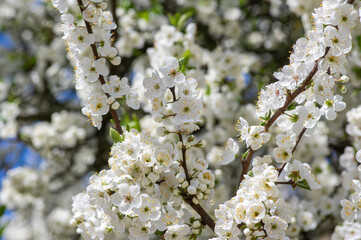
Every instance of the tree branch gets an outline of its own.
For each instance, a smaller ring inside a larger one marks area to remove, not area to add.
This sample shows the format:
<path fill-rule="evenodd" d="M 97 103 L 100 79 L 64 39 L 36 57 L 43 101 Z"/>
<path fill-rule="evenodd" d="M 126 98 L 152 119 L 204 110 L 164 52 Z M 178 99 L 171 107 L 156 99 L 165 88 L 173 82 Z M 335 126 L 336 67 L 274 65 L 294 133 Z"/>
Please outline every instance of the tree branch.
<path fill-rule="evenodd" d="M 116 110 L 110 108 L 110 112 L 114 121 L 114 128 L 120 133 L 118 134 L 123 134 L 123 131 L 121 127 L 120 120 L 120 119 Z M 99 57 L 99 55 L 95 43 L 91 44 L 91 46 L 94 58 L 96 61 Z M 93 32 L 91 25 L 88 21 L 84 20 L 88 34 L 92 34 Z M 81 13 L 85 10 L 82 0 L 77 0 Z M 106 83 L 104 78 L 103 76 L 99 74 L 99 82 L 103 85 Z M 108 98 L 111 96 L 107 93 L 105 93 Z"/>
<path fill-rule="evenodd" d="M 330 49 L 330 47 L 326 47 L 325 53 L 322 57 L 315 61 L 315 63 L 312 69 L 307 76 L 300 86 L 292 93 L 287 97 L 283 106 L 277 110 L 267 122 L 264 127 L 266 127 L 264 131 L 268 131 L 269 129 L 275 122 L 279 117 L 285 113 L 289 105 L 293 102 L 296 97 L 307 89 L 307 87 L 318 70 L 318 65 L 321 60 L 327 55 Z M 255 152 L 257 152 L 250 148 L 249 147 L 249 152 L 244 162 L 239 182 L 239 184 L 243 181 L 245 173 L 246 174 L 247 174 L 251 161 L 252 158 Z"/>

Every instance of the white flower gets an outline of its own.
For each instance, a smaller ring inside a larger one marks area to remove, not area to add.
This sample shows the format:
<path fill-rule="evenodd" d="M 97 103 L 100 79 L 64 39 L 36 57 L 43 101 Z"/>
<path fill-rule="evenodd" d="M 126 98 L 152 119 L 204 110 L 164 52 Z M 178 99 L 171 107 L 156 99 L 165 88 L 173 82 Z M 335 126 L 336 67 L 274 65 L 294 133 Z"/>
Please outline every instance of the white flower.
<path fill-rule="evenodd" d="M 249 135 L 246 140 L 247 147 L 251 147 L 253 150 L 257 150 L 262 147 L 262 145 L 270 140 L 270 138 L 271 134 L 269 132 L 265 132 L 263 126 L 251 126 L 250 130 L 249 131 Z"/>
<path fill-rule="evenodd" d="M 89 185 L 86 190 L 88 195 L 89 195 L 89 200 L 91 204 L 95 207 L 100 207 L 105 206 L 110 202 L 110 198 L 108 194 L 103 190 L 92 185 Z"/>
<path fill-rule="evenodd" d="M 249 125 L 247 121 L 244 118 L 240 117 L 236 125 L 236 131 L 238 131 L 240 140 L 243 141 L 244 141 L 248 138 L 249 132 Z"/>
<path fill-rule="evenodd" d="M 101 58 L 95 61 L 87 57 L 84 57 L 81 61 L 81 63 L 80 63 L 82 67 L 83 73 L 88 81 L 93 82 L 97 81 L 99 77 L 99 75 L 103 75 L 104 76 L 108 75 L 109 71 L 107 67 L 106 66 L 106 60 L 103 58 Z"/>
<path fill-rule="evenodd" d="M 107 57 L 115 59 L 117 52 L 116 48 L 112 47 L 111 45 L 112 37 L 112 33 L 111 31 L 107 31 L 103 36 L 104 45 L 103 43 L 99 48 L 99 49 L 101 56 L 106 57 L 107 55 Z M 119 64 L 114 64 L 114 63 L 112 64 L 117 65 Z"/>
<path fill-rule="evenodd" d="M 123 213 L 124 214 L 130 214 L 133 209 L 134 208 L 138 208 L 142 205 L 142 200 L 139 194 L 140 193 L 140 189 L 138 185 L 133 185 L 129 186 L 129 185 L 125 183 L 122 183 L 118 185 L 118 189 L 116 192 L 111 195 L 110 199 L 112 204 L 118 206 L 119 212 Z"/>
<path fill-rule="evenodd" d="M 170 171 L 170 165 L 172 164 L 173 160 L 172 156 L 171 156 L 167 150 L 162 148 L 159 148 L 155 150 L 155 158 L 157 162 L 157 163 L 161 168 L 162 166 L 163 171 L 168 172 Z"/>
<path fill-rule="evenodd" d="M 301 211 L 303 212 L 299 212 L 297 217 L 297 221 L 301 226 L 303 229 L 303 230 L 307 231 L 315 229 L 317 226 L 317 222 L 315 217 L 313 213 L 309 211 Z"/>
<path fill-rule="evenodd" d="M 186 97 L 181 97 L 179 100 L 172 104 L 172 108 L 175 113 L 176 113 L 175 117 L 175 121 L 178 123 L 195 122 L 199 120 L 200 116 L 200 112 L 202 108 L 202 103 L 201 99 L 196 99 L 190 96 L 184 96 Z"/>
<path fill-rule="evenodd" d="M 326 46 L 330 46 L 333 54 L 335 56 L 339 56 L 339 55 L 348 53 L 351 50 L 352 46 L 350 35 L 349 31 L 344 28 L 342 28 L 338 31 L 335 27 L 330 26 L 326 26 L 324 30 L 324 34 L 325 38 L 324 39 Z"/>
<path fill-rule="evenodd" d="M 197 159 L 194 159 L 192 162 L 193 167 L 198 171 L 202 171 L 207 169 L 208 167 L 208 163 L 205 159 L 201 158 Z"/>
<path fill-rule="evenodd" d="M 93 95 L 90 95 L 88 99 L 87 98 L 87 103 L 85 107 L 83 109 L 83 113 L 89 112 L 90 113 L 93 115 L 103 115 L 107 114 L 109 110 L 109 106 L 107 103 L 108 99 L 106 95 L 103 95 L 99 93 L 93 93 Z"/>
<path fill-rule="evenodd" d="M 90 6 L 89 4 L 83 12 L 82 12 L 84 20 L 90 22 L 94 23 L 94 22 L 98 21 L 100 17 L 102 12 L 101 11 L 99 8 L 95 7 L 94 6 L 92 3 Z"/>
<path fill-rule="evenodd" d="M 361 150 L 358 150 L 356 153 L 356 159 L 360 164 L 361 162 Z"/>
<path fill-rule="evenodd" d="M 285 235 L 285 231 L 287 230 L 287 226 L 288 226 L 287 222 L 280 218 L 281 217 L 274 216 L 270 217 L 267 215 L 263 220 L 264 224 L 265 222 L 264 228 L 268 236 L 277 239 L 282 239 Z"/>
<path fill-rule="evenodd" d="M 239 149 L 239 147 L 236 141 L 235 141 L 231 138 L 229 138 L 222 153 L 221 157 L 222 161 L 220 163 L 221 165 L 225 165 L 230 163 L 231 162 L 235 159 L 235 155 L 236 155 Z"/>
<path fill-rule="evenodd" d="M 348 28 L 348 29 L 352 28 L 356 25 L 355 21 L 357 20 L 357 16 L 358 16 L 357 12 L 353 7 L 353 5 L 349 4 L 343 4 L 332 13 L 330 17 L 330 21 L 332 25 L 338 25 L 339 28 Z"/>
<path fill-rule="evenodd" d="M 198 179 L 202 182 L 208 185 L 213 184 L 215 179 L 215 177 L 213 173 L 209 170 L 205 170 L 203 171 L 198 175 Z"/>
<path fill-rule="evenodd" d="M 336 112 L 339 112 L 345 109 L 346 108 L 346 104 L 342 101 L 343 97 L 339 95 L 335 95 L 333 98 L 333 100 L 325 100 L 325 103 L 321 109 L 325 114 L 327 120 L 335 120 L 337 115 Z"/>
<path fill-rule="evenodd" d="M 180 72 L 179 71 L 179 63 L 177 59 L 173 57 L 167 57 L 165 61 L 165 66 L 160 68 L 159 71 L 163 74 L 163 78 L 162 80 L 165 86 L 169 88 L 173 87 L 175 86 L 175 82 L 180 82 L 184 80 L 185 78 L 184 74 Z"/>
<path fill-rule="evenodd" d="M 119 98 L 127 94 L 129 94 L 130 90 L 130 88 L 128 84 L 128 80 L 127 78 L 123 78 L 120 80 L 118 76 L 114 75 L 113 75 L 109 77 L 109 81 L 106 84 L 102 85 L 103 90 L 110 95 L 115 98 Z"/>
<path fill-rule="evenodd" d="M 67 7 L 67 0 L 52 0 L 52 2 L 53 6 L 59 10 L 61 12 L 59 13 L 64 13 L 66 11 Z"/>
<path fill-rule="evenodd" d="M 259 203 L 254 203 L 250 205 L 249 205 L 246 211 L 246 218 L 252 222 L 253 223 L 257 223 L 262 220 L 265 215 L 265 207 L 263 204 Z"/>
<path fill-rule="evenodd" d="M 162 81 L 161 80 L 159 75 L 157 72 L 153 72 L 151 76 L 146 77 L 143 81 L 143 85 L 146 90 L 145 95 L 147 98 L 151 100 L 155 98 L 161 98 L 164 96 L 166 88 Z"/>
<path fill-rule="evenodd" d="M 349 201 L 345 199 L 344 199 L 340 201 L 341 206 L 342 204 L 342 209 L 341 214 L 342 218 L 349 223 L 352 223 L 356 217 L 357 216 L 355 212 L 356 208 L 356 206 L 352 203 Z"/>
<path fill-rule="evenodd" d="M 188 95 L 192 96 L 196 98 L 199 98 L 200 94 L 200 89 L 196 90 L 196 88 L 198 84 L 197 80 L 193 78 L 188 78 L 184 80 L 177 84 L 178 88 L 178 95 L 176 96 L 188 96 Z"/>
<path fill-rule="evenodd" d="M 77 27 L 68 32 L 67 41 L 74 46 L 76 50 L 81 51 L 95 42 L 95 38 L 94 34 L 89 34 L 85 28 L 83 27 Z"/>
<path fill-rule="evenodd" d="M 132 225 L 129 229 L 129 236 L 128 236 L 130 240 L 147 240 L 149 239 L 149 235 L 154 233 L 156 231 L 156 227 L 154 223 L 152 222 L 144 222 L 136 218 L 136 219 L 132 221 Z"/>
<path fill-rule="evenodd" d="M 139 109 L 140 105 L 139 96 L 138 92 L 133 88 L 130 88 L 130 90 L 128 94 L 126 96 L 126 102 L 128 106 L 135 110 Z"/>
<path fill-rule="evenodd" d="M 140 207 L 134 209 L 135 214 L 137 214 L 139 219 L 144 222 L 151 221 L 158 221 L 161 216 L 160 207 L 160 203 L 158 199 L 149 197 L 147 194 L 142 194 L 142 203 Z"/>
<path fill-rule="evenodd" d="M 164 239 L 167 240 L 187 240 L 188 238 L 187 236 L 190 232 L 190 227 L 187 225 L 184 224 L 180 225 L 173 225 L 169 227 L 164 235 Z"/>
<path fill-rule="evenodd" d="M 278 134 L 276 137 L 276 142 L 278 146 L 278 147 L 285 148 L 293 148 L 296 143 L 296 134 L 290 131 L 285 134 L 287 135 L 282 134 Z"/>
<path fill-rule="evenodd" d="M 293 214 L 293 210 L 290 204 L 286 203 L 283 198 L 279 198 L 281 199 L 278 199 L 274 206 L 271 210 L 270 213 L 271 211 L 272 216 L 277 216 L 284 220 L 288 223 L 292 221 L 291 220 Z"/>
<path fill-rule="evenodd" d="M 218 227 L 215 228 L 215 232 L 219 237 L 219 239 L 226 240 L 238 240 L 241 233 L 239 228 L 235 224 L 229 229 L 225 229 Z"/>
<path fill-rule="evenodd" d="M 304 179 L 307 182 L 311 189 L 318 189 L 322 187 L 316 178 L 312 173 L 311 171 L 311 167 L 306 163 L 302 163 L 299 161 L 295 159 L 292 164 L 288 163 L 285 168 L 286 177 L 286 181 L 292 179 L 296 182 L 300 181 Z"/>
<path fill-rule="evenodd" d="M 107 30 L 112 30 L 116 28 L 117 27 L 113 20 L 113 18 L 112 14 L 108 11 L 103 11 L 101 15 L 100 22 L 100 26 L 101 24 L 102 29 Z"/>
<path fill-rule="evenodd" d="M 275 157 L 276 162 L 280 163 L 284 163 L 290 161 L 292 157 L 292 150 L 289 148 L 275 148 L 273 152 L 273 156 Z"/>

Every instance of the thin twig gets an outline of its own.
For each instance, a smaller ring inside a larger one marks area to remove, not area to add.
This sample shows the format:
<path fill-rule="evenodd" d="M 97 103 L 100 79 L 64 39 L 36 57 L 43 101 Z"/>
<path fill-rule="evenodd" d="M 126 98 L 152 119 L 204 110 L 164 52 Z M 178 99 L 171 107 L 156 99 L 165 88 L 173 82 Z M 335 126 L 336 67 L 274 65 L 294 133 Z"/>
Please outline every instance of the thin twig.
<path fill-rule="evenodd" d="M 267 122 L 264 127 L 266 129 L 263 131 L 268 131 L 271 126 L 275 123 L 278 118 L 285 113 L 288 107 L 293 101 L 296 97 L 307 89 L 307 87 L 318 70 L 318 65 L 321 60 L 327 55 L 331 47 L 327 47 L 325 51 L 325 53 L 322 57 L 315 61 L 315 63 L 312 69 L 309 73 L 308 75 L 302 83 L 294 92 L 290 94 L 288 98 L 286 98 L 284 105 L 275 112 L 272 116 Z M 251 161 L 251 160 L 253 156 L 256 151 L 250 148 L 249 147 L 249 151 L 245 161 L 244 162 L 239 182 L 239 184 L 243 181 L 245 173 L 246 174 L 247 174 Z"/>

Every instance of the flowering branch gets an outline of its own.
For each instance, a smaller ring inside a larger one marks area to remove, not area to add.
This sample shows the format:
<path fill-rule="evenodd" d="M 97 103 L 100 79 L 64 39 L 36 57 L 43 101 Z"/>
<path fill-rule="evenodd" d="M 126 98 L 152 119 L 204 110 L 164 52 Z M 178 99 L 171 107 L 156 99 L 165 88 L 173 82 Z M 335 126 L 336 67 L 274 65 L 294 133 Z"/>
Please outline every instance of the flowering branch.
<path fill-rule="evenodd" d="M 121 126 L 120 119 L 116 110 L 112 109 L 110 109 L 110 112 L 114 121 L 114 127 L 116 131 L 120 134 L 123 134 L 123 131 Z M 91 44 L 90 44 L 93 54 L 95 60 L 97 60 L 99 58 L 99 54 L 96 47 L 96 43 L 95 42 Z M 84 19 L 84 20 L 88 34 L 93 34 L 93 31 L 90 23 Z M 85 10 L 87 8 L 83 6 L 83 4 L 82 0 L 77 0 L 77 1 L 82 14 Z M 106 83 L 104 79 L 103 75 L 99 74 L 99 78 L 98 79 L 101 84 L 102 85 L 104 85 Z M 108 98 L 111 96 L 107 93 L 105 93 Z"/>
<path fill-rule="evenodd" d="M 319 62 L 326 56 L 330 49 L 330 47 L 327 47 L 324 56 L 315 61 L 315 63 L 312 69 L 301 85 L 292 93 L 288 95 L 283 106 L 276 111 L 272 116 L 266 123 L 264 127 L 264 131 L 267 132 L 269 129 L 281 115 L 283 115 L 289 106 L 295 99 L 298 95 L 305 91 L 310 83 L 315 74 L 317 73 L 318 69 Z M 240 184 L 244 178 L 244 175 L 247 174 L 252 158 L 254 154 L 257 150 L 252 150 L 254 149 L 250 148 L 249 147 L 247 156 L 242 165 L 242 170 L 239 182 Z"/>
<path fill-rule="evenodd" d="M 304 134 L 307 129 L 305 128 L 303 128 L 303 129 L 298 136 L 297 139 L 296 143 L 292 150 L 292 154 L 294 153 L 300 141 Z M 283 163 L 279 169 L 278 170 L 279 174 L 281 174 L 281 173 L 286 165 L 287 165 L 287 163 Z"/>

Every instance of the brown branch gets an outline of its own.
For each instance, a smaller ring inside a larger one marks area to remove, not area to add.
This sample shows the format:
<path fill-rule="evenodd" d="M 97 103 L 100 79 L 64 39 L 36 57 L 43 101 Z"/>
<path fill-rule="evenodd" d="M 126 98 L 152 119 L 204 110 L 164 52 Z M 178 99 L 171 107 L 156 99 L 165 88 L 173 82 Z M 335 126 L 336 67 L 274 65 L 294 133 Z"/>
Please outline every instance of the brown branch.
<path fill-rule="evenodd" d="M 181 148 L 182 154 L 182 166 L 184 170 L 186 178 L 186 179 L 190 185 L 190 179 L 187 167 L 186 154 L 186 148 L 184 144 L 183 139 L 182 133 L 178 133 L 179 138 L 182 143 L 182 150 Z"/>
<path fill-rule="evenodd" d="M 110 108 L 110 112 L 114 121 L 114 129 L 118 131 L 120 133 L 118 134 L 123 134 L 123 131 L 121 127 L 120 120 L 120 119 L 116 110 Z M 93 53 L 94 58 L 96 61 L 99 57 L 99 55 L 95 43 L 94 43 L 90 45 Z M 88 33 L 92 35 L 93 31 L 90 23 L 84 19 L 84 20 L 86 27 Z M 85 9 L 82 0 L 77 0 L 81 12 L 82 14 Z M 103 76 L 99 74 L 99 82 L 103 85 L 105 84 L 105 80 Z M 107 93 L 105 93 L 108 98 L 111 96 Z"/>
<path fill-rule="evenodd" d="M 292 150 L 292 154 L 294 153 L 300 141 L 304 134 L 307 129 L 304 127 L 302 131 L 300 133 L 297 138 L 296 143 Z M 279 169 L 278 168 L 279 175 L 280 175 L 284 168 L 287 164 L 288 163 L 283 163 Z"/>
<path fill-rule="evenodd" d="M 184 201 L 194 209 L 201 217 L 203 224 L 204 224 L 210 227 L 214 233 L 215 226 L 215 222 L 214 221 L 206 211 L 198 204 L 194 204 L 191 198 L 187 197 L 183 197 Z"/>
<path fill-rule="evenodd" d="M 327 47 L 323 56 L 317 60 L 315 62 L 314 66 L 300 86 L 292 93 L 288 95 L 283 106 L 277 110 L 267 122 L 264 127 L 266 127 L 264 131 L 268 131 L 269 129 L 275 122 L 279 117 L 285 113 L 288 107 L 298 95 L 305 91 L 310 83 L 315 74 L 317 73 L 318 69 L 318 65 L 321 60 L 327 55 L 331 47 Z M 251 160 L 253 156 L 256 151 L 250 148 L 249 147 L 249 152 L 244 162 L 239 182 L 239 184 L 243 181 L 245 173 L 246 174 L 247 174 L 251 161 Z"/>
<path fill-rule="evenodd" d="M 195 204 L 192 200 L 193 196 L 191 196 L 188 194 L 182 194 L 182 196 L 185 202 L 193 208 L 201 217 L 203 223 L 211 228 L 214 233 L 215 226 L 215 223 L 211 216 L 198 204 Z M 185 145 L 183 141 L 183 136 L 181 132 L 176 133 L 178 134 L 179 139 L 182 143 L 182 150 L 181 148 L 182 154 L 182 166 L 184 170 L 186 178 L 186 179 L 190 185 L 190 178 L 187 167 L 186 154 L 186 149 Z M 177 101 L 176 93 L 175 91 L 175 87 L 171 87 L 173 88 L 169 88 L 171 92 L 173 97 L 173 101 Z"/>
<path fill-rule="evenodd" d="M 117 0 L 110 0 L 109 3 L 109 5 L 110 11 L 113 17 L 113 22 L 115 22 L 117 26 L 118 26 L 118 17 L 116 14 L 117 2 Z M 118 66 L 116 66 L 110 63 L 109 66 L 109 75 L 119 75 L 119 70 Z M 113 30 L 112 31 L 113 44 L 117 41 L 119 37 L 118 32 L 118 27 L 117 27 Z"/>

